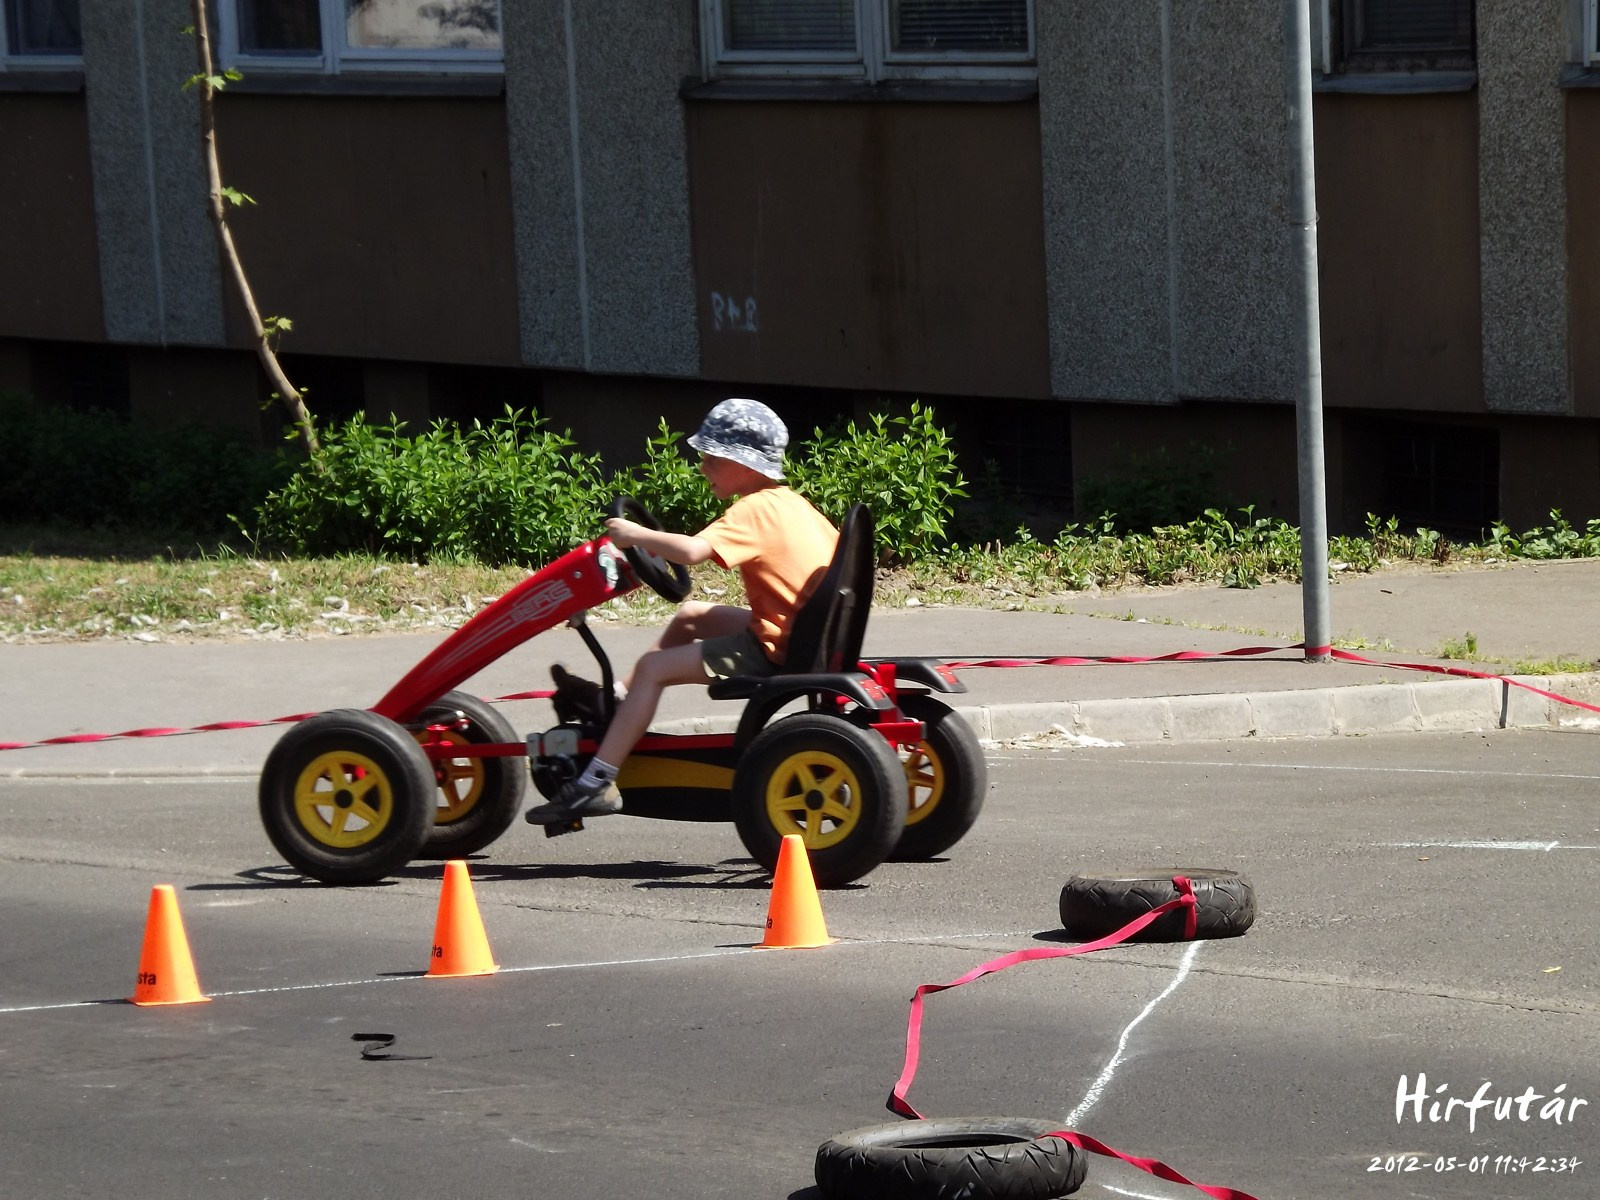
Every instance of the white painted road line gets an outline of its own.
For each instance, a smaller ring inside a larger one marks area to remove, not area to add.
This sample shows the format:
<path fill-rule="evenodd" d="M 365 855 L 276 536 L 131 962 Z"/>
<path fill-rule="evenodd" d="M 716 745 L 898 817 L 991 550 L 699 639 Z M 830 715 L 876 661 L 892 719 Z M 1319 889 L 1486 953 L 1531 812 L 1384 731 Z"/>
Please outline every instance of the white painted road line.
<path fill-rule="evenodd" d="M 1600 845 L 1570 844 L 1557 841 L 1475 840 L 1451 840 L 1447 841 L 1409 841 L 1376 843 L 1379 847 L 1396 848 L 1431 848 L 1504 850 L 1550 852 L 1558 849 L 1588 851 L 1600 850 Z"/>
<path fill-rule="evenodd" d="M 756 944 L 671 955 L 612 960 L 509 966 L 501 966 L 496 973 L 501 975 L 671 963 L 705 959 L 747 956 L 769 952 Z M 209 999 L 266 995 L 409 982 L 428 978 L 423 970 L 354 980 L 315 982 L 274 987 L 213 992 L 208 994 Z M 953 934 L 926 934 L 894 939 L 842 939 L 834 944 L 834 949 L 843 950 L 858 947 L 890 945 L 918 945 L 949 941 L 990 941 L 1013 940 L 1025 935 L 1022 931 L 988 933 L 970 932 Z M 126 999 L 116 998 L 0 1008 L 0 1016 L 130 1003 Z"/>
<path fill-rule="evenodd" d="M 1594 774 L 1500 771 L 1460 768 L 1412 768 L 1363 765 L 1354 766 L 1301 763 L 1269 763 L 1238 761 L 1207 761 L 1122 759 L 1128 765 L 1147 765 L 1169 767 L 1193 767 L 1388 774 L 1406 774 L 1454 776 L 1459 775 L 1481 778 L 1552 779 L 1600 781 L 1600 775 Z"/>

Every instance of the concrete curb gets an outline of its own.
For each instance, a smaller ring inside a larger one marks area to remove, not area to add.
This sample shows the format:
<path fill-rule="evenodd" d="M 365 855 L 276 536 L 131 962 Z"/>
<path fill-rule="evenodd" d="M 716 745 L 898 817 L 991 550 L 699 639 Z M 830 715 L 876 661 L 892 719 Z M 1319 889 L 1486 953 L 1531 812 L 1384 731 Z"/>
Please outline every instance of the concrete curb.
<path fill-rule="evenodd" d="M 1509 680 L 1445 679 L 1403 684 L 1356 685 L 1300 690 L 967 706 L 953 703 L 981 741 L 1000 742 L 1058 734 L 1069 738 L 1128 744 L 1223 741 L 1250 738 L 1309 738 L 1408 732 L 1465 732 L 1512 728 L 1600 728 L 1600 715 L 1526 689 L 1531 686 L 1588 705 L 1600 702 L 1600 672 L 1558 676 L 1509 676 Z M 736 727 L 736 717 L 704 717 L 664 723 L 655 728 L 667 733 L 729 733 Z"/>
<path fill-rule="evenodd" d="M 1129 744 L 1220 741 L 1247 738 L 1294 738 L 1347 736 L 1405 732 L 1478 731 L 1511 728 L 1600 728 L 1600 715 L 1514 685 L 1520 683 L 1590 705 L 1600 698 L 1600 673 L 1558 677 L 1510 676 L 1509 681 L 1454 679 L 1403 684 L 1379 684 L 1258 693 L 1111 699 L 1045 704 L 994 705 L 960 709 L 980 739 L 999 742 L 1056 732 L 1068 737 Z"/>

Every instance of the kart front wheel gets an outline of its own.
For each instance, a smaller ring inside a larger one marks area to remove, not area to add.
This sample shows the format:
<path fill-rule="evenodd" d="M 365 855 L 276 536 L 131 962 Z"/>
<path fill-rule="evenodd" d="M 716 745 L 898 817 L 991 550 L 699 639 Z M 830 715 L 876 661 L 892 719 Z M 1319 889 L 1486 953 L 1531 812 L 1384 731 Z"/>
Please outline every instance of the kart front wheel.
<path fill-rule="evenodd" d="M 738 834 L 753 858 L 768 871 L 775 869 L 784 835 L 799 834 L 807 850 L 814 881 L 820 887 L 843 886 L 869 873 L 885 859 L 900 838 L 906 819 L 906 779 L 894 751 L 880 735 L 835 717 L 809 713 L 786 717 L 763 730 L 749 745 L 735 771 L 732 790 L 733 817 Z"/>
<path fill-rule="evenodd" d="M 416 740 L 400 725 L 371 711 L 335 710 L 314 716 L 290 728 L 268 755 L 259 785 L 259 810 L 268 839 L 293 867 L 308 877 L 332 884 L 366 884 L 381 880 L 418 855 L 433 821 L 435 782 L 428 760 Z"/>
<path fill-rule="evenodd" d="M 428 858 L 462 858 L 489 846 L 509 828 L 523 805 L 527 777 L 522 757 L 465 757 L 431 759 L 431 771 L 437 783 L 433 826 L 418 856 Z M 465 692 L 451 691 L 427 707 L 417 719 L 421 725 L 445 726 L 442 730 L 418 729 L 415 735 L 420 743 L 437 738 L 454 745 L 505 744 L 520 740 L 506 718 L 490 704 Z"/>
<path fill-rule="evenodd" d="M 987 789 L 987 765 L 978 739 L 959 714 L 939 700 L 924 695 L 907 694 L 900 697 L 900 708 L 906 717 L 924 723 L 924 738 L 920 743 L 902 751 L 902 766 L 908 789 L 908 812 L 905 830 L 890 856 L 899 862 L 932 859 L 957 843 L 977 821 Z"/>

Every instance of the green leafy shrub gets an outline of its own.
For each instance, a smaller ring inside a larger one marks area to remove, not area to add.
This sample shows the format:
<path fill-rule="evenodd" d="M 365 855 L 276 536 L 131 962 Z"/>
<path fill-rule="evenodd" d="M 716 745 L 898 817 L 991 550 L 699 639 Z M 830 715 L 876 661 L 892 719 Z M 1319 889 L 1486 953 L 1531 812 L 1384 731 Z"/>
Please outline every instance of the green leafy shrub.
<path fill-rule="evenodd" d="M 509 410 L 486 427 L 476 420 L 468 430 L 441 420 L 420 435 L 406 436 L 402 422 L 372 427 L 362 413 L 323 433 L 321 453 L 259 507 L 253 536 L 265 547 L 300 555 L 331 555 L 359 551 L 423 560 L 471 557 L 490 565 L 545 562 L 599 532 L 604 491 L 597 456 L 578 454 L 570 437 L 543 428 L 540 419 Z"/>
<path fill-rule="evenodd" d="M 696 461 L 679 446 L 686 436 L 674 430 L 662 418 L 656 436 L 647 441 L 647 458 L 644 463 L 617 473 L 613 479 L 615 492 L 633 496 L 656 516 L 664 528 L 672 531 L 691 533 L 702 529 L 719 515 L 723 506 L 714 496 Z"/>
<path fill-rule="evenodd" d="M 19 394 L 0 395 L 0 445 L 4 445 L 8 465 L 0 474 L 0 513 L 6 521 L 88 529 L 136 529 L 144 533 L 213 535 L 228 530 L 230 514 L 250 511 L 284 474 L 272 455 L 256 448 L 237 433 L 193 422 L 166 426 L 135 424 L 107 411 L 84 412 L 41 404 Z"/>
<path fill-rule="evenodd" d="M 865 427 L 852 420 L 844 426 L 818 430 L 790 453 L 789 475 L 793 485 L 834 522 L 840 521 L 853 503 L 864 502 L 874 515 L 880 561 L 905 563 L 931 554 L 944 545 L 954 498 L 966 496 L 965 481 L 958 468 L 951 437 L 935 423 L 933 409 L 914 401 L 907 415 L 873 414 Z"/>
<path fill-rule="evenodd" d="M 1574 528 L 1558 508 L 1549 512 L 1550 525 L 1527 531 L 1520 535 L 1515 534 L 1503 523 L 1497 522 L 1492 526 L 1486 547 L 1512 558 L 1547 559 L 1593 557 L 1600 555 L 1600 519 L 1590 519 L 1582 532 Z"/>

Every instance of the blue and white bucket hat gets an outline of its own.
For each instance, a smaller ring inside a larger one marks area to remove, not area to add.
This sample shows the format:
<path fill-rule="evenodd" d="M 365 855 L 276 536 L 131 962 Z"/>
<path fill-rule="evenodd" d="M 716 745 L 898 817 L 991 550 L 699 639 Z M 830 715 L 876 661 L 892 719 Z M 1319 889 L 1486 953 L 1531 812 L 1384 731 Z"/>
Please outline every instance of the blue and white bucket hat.
<path fill-rule="evenodd" d="M 705 418 L 699 430 L 687 439 L 687 444 L 698 452 L 739 463 L 770 479 L 783 479 L 783 456 L 788 440 L 788 432 L 783 422 L 771 408 L 753 399 L 732 398 L 718 403 Z"/>

